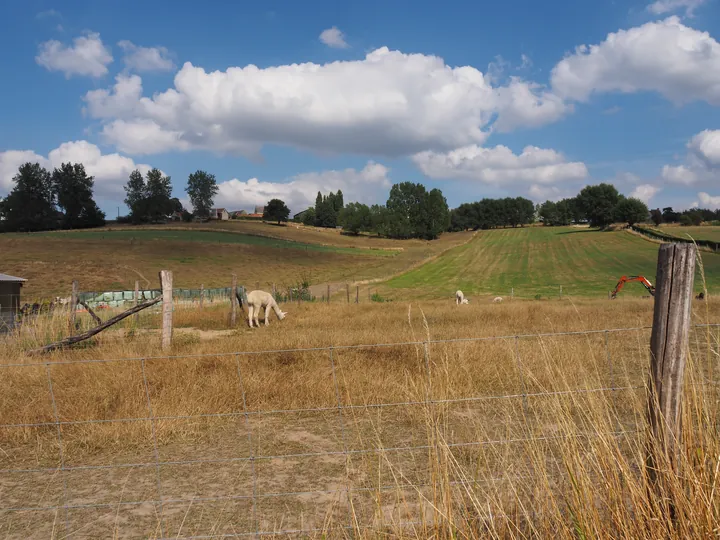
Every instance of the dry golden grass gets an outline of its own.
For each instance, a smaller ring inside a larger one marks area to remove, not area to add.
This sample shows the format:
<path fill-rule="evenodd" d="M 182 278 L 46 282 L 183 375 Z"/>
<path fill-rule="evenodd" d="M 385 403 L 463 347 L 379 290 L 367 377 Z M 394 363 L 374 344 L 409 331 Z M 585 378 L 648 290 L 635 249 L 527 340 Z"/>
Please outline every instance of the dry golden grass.
<path fill-rule="evenodd" d="M 642 473 L 645 384 L 648 362 L 649 330 L 566 336 L 544 336 L 429 344 L 413 345 L 345 349 L 341 346 L 649 326 L 652 318 L 652 301 L 641 299 L 470 304 L 459 308 L 451 302 L 302 304 L 284 307 L 290 314 L 281 322 L 271 315 L 270 327 L 250 330 L 242 319 L 235 329 L 228 328 L 228 306 L 175 311 L 176 339 L 169 358 L 158 351 L 157 314 L 145 313 L 136 329 L 129 320 L 120 330 L 103 333 L 88 347 L 31 358 L 25 351 L 63 333 L 66 322 L 61 311 L 0 344 L 0 363 L 24 366 L 0 368 L 0 416 L 4 424 L 49 424 L 0 429 L 0 490 L 3 507 L 53 506 L 69 500 L 68 531 L 79 537 L 165 537 L 230 534 L 256 530 L 319 529 L 308 536 L 328 537 L 475 538 L 577 537 L 678 538 L 715 536 L 720 525 L 717 459 L 720 448 L 716 427 L 717 385 L 718 327 L 692 332 L 685 422 L 687 454 L 680 477 L 669 477 L 664 490 L 676 500 L 676 522 L 649 493 Z M 65 516 L 62 510 L 0 513 L 0 531 L 7 536 L 65 537 Z M 64 424 L 61 429 L 65 473 L 20 473 L 7 470 L 58 467 L 61 458 L 48 375 L 61 421 L 142 419 L 134 421 Z M 720 320 L 720 303 L 714 300 L 694 304 L 694 323 Z M 327 350 L 236 355 L 240 351 L 259 351 L 336 346 L 331 356 Z M 157 499 L 158 474 L 164 500 L 162 516 L 157 507 L 122 503 Z M 112 469 L 83 469 L 77 467 L 130 463 L 151 465 Z M 252 489 L 260 495 L 253 518 Z M 148 422 L 148 396 L 156 422 Z M 352 486 L 351 508 L 343 490 Z M 357 450 L 345 462 L 343 448 Z M 94 510 L 81 505 L 99 503 L 108 505 Z M 161 467 L 155 469 L 155 438 Z M 608 386 L 624 390 L 587 392 Z M 293 459 L 267 457 L 295 453 Z M 345 409 L 339 417 L 338 394 Z"/>

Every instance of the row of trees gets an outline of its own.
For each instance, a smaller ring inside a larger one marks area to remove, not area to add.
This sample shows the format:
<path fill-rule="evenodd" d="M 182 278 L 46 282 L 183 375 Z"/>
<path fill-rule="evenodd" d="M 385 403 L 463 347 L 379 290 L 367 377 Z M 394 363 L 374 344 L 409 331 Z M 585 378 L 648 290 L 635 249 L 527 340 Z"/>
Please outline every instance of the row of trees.
<path fill-rule="evenodd" d="M 647 205 L 640 199 L 622 196 L 612 184 L 602 183 L 601 184 L 584 187 L 576 197 L 561 200 L 557 202 L 547 201 L 538 206 L 537 213 L 544 225 L 551 226 L 567 225 L 573 223 L 588 222 L 591 227 L 604 227 L 617 222 L 625 222 L 631 225 L 648 220 L 649 212 Z"/>
<path fill-rule="evenodd" d="M 450 223 L 450 231 L 457 231 L 471 229 L 486 229 L 499 227 L 525 225 L 534 222 L 535 208 L 531 200 L 521 197 L 509 198 L 499 199 L 483 199 L 477 202 L 462 204 L 451 212 Z"/>
<path fill-rule="evenodd" d="M 427 191 L 424 185 L 418 183 L 404 182 L 392 186 L 386 205 L 373 205 L 369 207 L 361 203 L 350 203 L 339 212 L 338 222 L 345 230 L 353 234 L 364 232 L 374 232 L 380 235 L 400 239 L 413 238 L 434 239 L 449 228 L 450 220 L 450 212 L 445 198 L 440 190 L 434 189 Z"/>
<path fill-rule="evenodd" d="M 51 172 L 37 164 L 28 162 L 20 166 L 18 172 L 13 178 L 14 185 L 8 196 L 0 200 L 0 231 L 9 232 L 27 232 L 57 229 L 71 229 L 97 227 L 105 224 L 105 215 L 98 207 L 93 198 L 94 178 L 87 174 L 82 164 L 63 163 Z"/>
<path fill-rule="evenodd" d="M 679 223 L 683 225 L 699 225 L 703 222 L 720 221 L 720 209 L 715 210 L 696 208 L 686 210 L 682 212 L 675 212 L 672 207 L 666 207 L 661 210 L 657 208 L 650 211 L 650 217 L 655 225 L 659 225 L 663 223 Z"/>
<path fill-rule="evenodd" d="M 184 208 L 178 198 L 172 196 L 172 187 L 171 178 L 162 174 L 158 168 L 152 168 L 144 178 L 140 170 L 135 170 L 131 173 L 128 181 L 124 188 L 126 193 L 125 203 L 131 211 L 126 220 L 136 224 L 163 221 L 173 213 L 179 213 L 185 221 L 189 221 L 194 217 L 205 219 L 209 218 L 214 199 L 219 189 L 214 175 L 199 170 L 189 175 L 185 190 L 193 207 L 192 214 Z"/>

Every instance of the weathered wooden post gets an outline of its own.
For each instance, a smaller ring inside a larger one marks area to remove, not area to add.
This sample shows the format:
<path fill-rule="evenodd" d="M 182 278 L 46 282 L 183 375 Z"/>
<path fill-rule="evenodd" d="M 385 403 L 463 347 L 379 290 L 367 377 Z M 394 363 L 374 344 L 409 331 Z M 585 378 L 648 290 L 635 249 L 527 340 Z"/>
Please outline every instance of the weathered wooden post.
<path fill-rule="evenodd" d="M 349 305 L 350 301 L 350 286 L 348 282 L 346 285 L 347 302 Z"/>
<path fill-rule="evenodd" d="M 237 291 L 238 293 L 237 284 L 237 275 L 232 273 L 231 298 L 231 325 L 233 328 L 236 324 L 237 316 Z"/>
<path fill-rule="evenodd" d="M 648 401 L 648 418 L 651 432 L 648 443 L 647 470 L 652 485 L 660 496 L 670 494 L 670 490 L 664 489 L 660 472 L 666 466 L 671 469 L 667 472 L 674 476 L 679 472 L 682 429 L 681 420 L 684 374 L 688 346 L 696 254 L 696 245 L 688 243 L 669 243 L 660 245 L 657 266 L 657 288 L 655 293 L 653 323 L 650 345 L 651 350 Z M 670 511 L 674 508 L 670 501 Z"/>
<path fill-rule="evenodd" d="M 331 302 L 330 301 L 330 284 L 327 284 L 327 294 L 326 299 L 327 297 L 327 303 Z"/>
<path fill-rule="evenodd" d="M 200 295 L 199 306 L 201 310 L 203 309 L 204 299 L 204 284 L 201 284 L 200 289 Z"/>
<path fill-rule="evenodd" d="M 560 285 L 559 288 L 559 298 L 562 299 L 562 285 Z"/>
<path fill-rule="evenodd" d="M 173 296 L 173 275 L 171 271 L 163 270 L 159 272 L 162 292 L 162 350 L 169 350 L 172 342 Z"/>
<path fill-rule="evenodd" d="M 139 293 L 139 281 L 137 280 L 135 281 L 134 296 L 134 301 L 136 307 L 140 302 Z M 137 325 L 139 324 L 139 312 L 134 315 L 134 324 Z"/>
<path fill-rule="evenodd" d="M 515 287 L 511 288 L 511 299 L 515 298 L 514 297 L 514 288 Z"/>
<path fill-rule="evenodd" d="M 77 280 L 72 280 L 72 287 L 70 305 L 70 313 L 69 320 L 70 334 L 73 335 L 75 331 L 76 316 L 77 306 L 79 299 L 79 285 Z"/>
<path fill-rule="evenodd" d="M 355 303 L 358 304 L 359 304 L 359 285 L 357 285 L 356 288 L 356 298 Z"/>

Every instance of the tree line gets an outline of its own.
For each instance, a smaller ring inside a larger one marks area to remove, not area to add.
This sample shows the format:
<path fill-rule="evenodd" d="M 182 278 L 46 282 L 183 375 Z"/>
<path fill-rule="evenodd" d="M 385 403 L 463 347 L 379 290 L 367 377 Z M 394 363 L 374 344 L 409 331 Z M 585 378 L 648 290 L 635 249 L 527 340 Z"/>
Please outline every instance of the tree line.
<path fill-rule="evenodd" d="M 14 186 L 6 198 L 0 198 L 0 232 L 30 232 L 57 229 L 73 229 L 97 227 L 105 224 L 105 214 L 98 207 L 93 198 L 94 177 L 88 175 L 82 164 L 63 163 L 51 172 L 38 164 L 29 162 L 20 166 L 18 172 L 13 178 Z"/>
<path fill-rule="evenodd" d="M 358 202 L 345 203 L 342 191 L 317 194 L 315 205 L 300 213 L 297 219 L 307 225 L 332 228 L 339 226 L 351 234 L 372 233 L 391 238 L 405 239 L 410 238 L 436 239 L 442 232 L 524 226 L 540 220 L 545 226 L 558 226 L 582 223 L 601 228 L 622 221 L 632 225 L 640 222 L 698 224 L 704 221 L 720 220 L 720 211 L 695 208 L 676 213 L 671 207 L 651 210 L 639 199 L 622 195 L 612 184 L 604 183 L 585 187 L 575 197 L 534 205 L 531 200 L 521 197 L 483 200 L 462 204 L 451 211 L 440 189 L 427 190 L 421 183 L 403 182 L 392 186 L 385 205 L 368 205 Z M 0 198 L 0 231 L 33 231 L 97 227 L 105 224 L 105 215 L 93 200 L 94 178 L 88 175 L 82 163 L 64 163 L 50 172 L 36 163 L 29 162 L 20 166 L 13 179 L 14 187 L 5 199 Z M 173 197 L 171 178 L 154 167 L 144 175 L 138 170 L 132 171 L 124 187 L 129 214 L 117 220 L 135 224 L 163 222 L 171 216 L 187 221 L 209 219 L 215 197 L 219 190 L 215 176 L 201 169 L 189 175 L 185 189 L 192 206 L 192 211 L 185 209 L 177 197 Z M 262 219 L 279 223 L 288 222 L 290 212 L 285 202 L 276 198 L 266 204 Z"/>

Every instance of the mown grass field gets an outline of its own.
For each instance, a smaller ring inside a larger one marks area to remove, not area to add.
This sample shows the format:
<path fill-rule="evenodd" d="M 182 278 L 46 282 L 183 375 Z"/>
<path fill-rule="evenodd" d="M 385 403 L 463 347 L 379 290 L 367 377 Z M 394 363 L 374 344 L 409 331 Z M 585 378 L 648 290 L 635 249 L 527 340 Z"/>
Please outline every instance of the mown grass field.
<path fill-rule="evenodd" d="M 720 242 L 720 226 L 661 226 L 660 230 L 665 233 L 681 238 L 687 239 L 689 234 L 694 240 L 708 240 L 718 242 Z"/>
<path fill-rule="evenodd" d="M 622 275 L 643 275 L 655 283 L 658 244 L 624 231 L 608 232 L 572 227 L 558 228 L 528 227 L 528 228 L 482 231 L 469 243 L 451 250 L 440 258 L 388 281 L 384 290 L 396 298 L 417 297 L 421 298 L 444 297 L 452 298 L 458 288 L 468 296 L 485 295 L 509 297 L 513 288 L 515 297 L 530 298 L 538 294 L 546 298 L 559 297 L 561 285 L 563 295 L 579 297 L 606 296 Z M 708 288 L 711 292 L 720 289 L 720 255 L 702 252 Z M 640 283 L 628 283 L 620 294 L 624 296 L 648 295 Z M 696 290 L 702 290 L 699 273 L 696 279 Z"/>
<path fill-rule="evenodd" d="M 435 242 L 413 241 L 408 242 L 343 236 L 334 231 L 325 232 L 251 223 L 237 223 L 213 228 L 185 227 L 131 228 L 32 234 L 0 234 L 1 272 L 29 279 L 23 289 L 23 297 L 26 301 L 70 294 L 72 279 L 78 279 L 82 291 L 131 290 L 138 279 L 142 288 L 157 288 L 158 272 L 164 269 L 174 271 L 174 287 L 190 288 L 230 286 L 232 273 L 237 273 L 240 284 L 261 284 L 262 288 L 292 286 L 306 278 L 312 283 L 347 282 L 383 278 L 410 268 L 449 247 L 458 245 L 471 237 L 471 233 L 448 234 Z"/>

